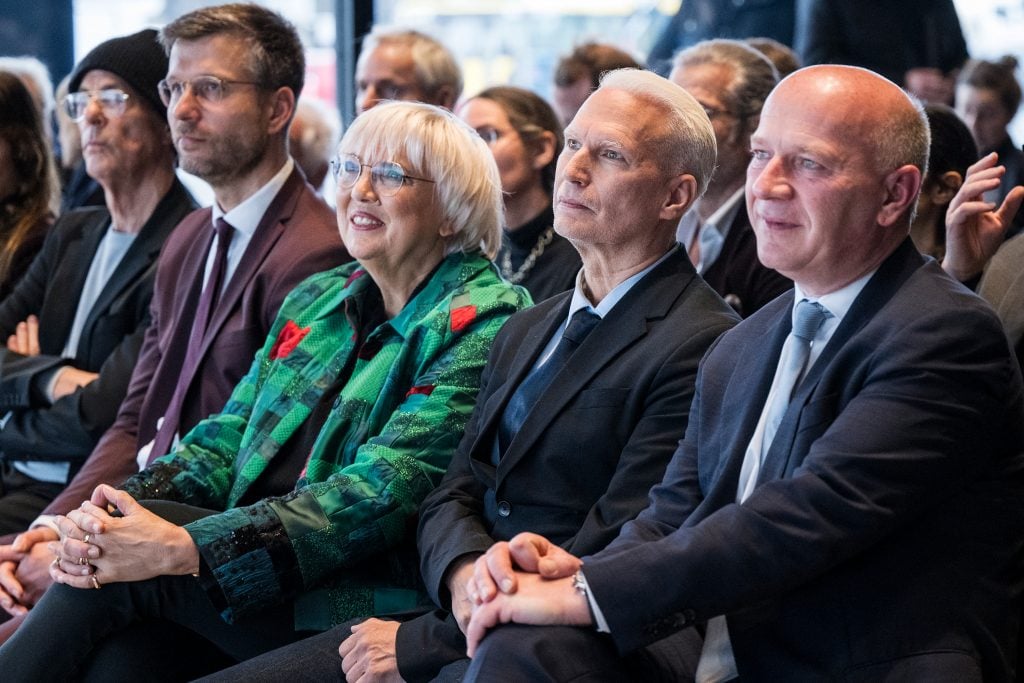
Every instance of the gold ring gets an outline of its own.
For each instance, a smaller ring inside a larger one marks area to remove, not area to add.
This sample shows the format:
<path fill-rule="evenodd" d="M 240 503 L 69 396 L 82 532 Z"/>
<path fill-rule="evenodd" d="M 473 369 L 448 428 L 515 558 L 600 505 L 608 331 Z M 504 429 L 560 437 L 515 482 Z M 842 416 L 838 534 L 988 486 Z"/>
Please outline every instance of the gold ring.
<path fill-rule="evenodd" d="M 78 559 L 78 563 L 80 566 L 84 566 L 88 564 L 88 559 L 85 557 L 79 557 Z"/>
<path fill-rule="evenodd" d="M 96 577 L 95 574 L 90 574 L 90 578 L 95 589 L 99 590 L 101 588 L 101 584 L 100 583 Z"/>
<path fill-rule="evenodd" d="M 83 542 L 87 544 L 90 542 L 90 538 L 91 534 L 89 533 L 85 533 L 83 540 Z"/>

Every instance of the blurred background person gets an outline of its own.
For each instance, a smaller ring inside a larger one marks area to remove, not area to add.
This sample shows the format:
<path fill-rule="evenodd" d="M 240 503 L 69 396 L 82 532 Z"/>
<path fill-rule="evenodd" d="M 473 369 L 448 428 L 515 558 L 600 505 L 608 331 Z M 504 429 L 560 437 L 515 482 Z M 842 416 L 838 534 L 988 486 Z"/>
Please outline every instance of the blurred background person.
<path fill-rule="evenodd" d="M 47 232 L 54 221 L 58 197 L 57 178 L 53 160 L 35 105 L 28 90 L 18 77 L 8 72 L 0 71 L 0 303 L 5 299 L 41 248 Z"/>
<path fill-rule="evenodd" d="M 672 68 L 672 60 L 678 51 L 704 40 L 719 38 L 744 39 L 750 36 L 761 36 L 773 39 L 785 45 L 793 45 L 797 0 L 684 0 L 675 16 L 671 18 L 659 35 L 649 53 L 647 60 L 648 67 L 660 74 L 667 76 Z"/>
<path fill-rule="evenodd" d="M 104 202 L 103 189 L 87 172 L 82 153 L 81 135 L 77 122 L 69 116 L 66 107 L 56 107 L 55 111 L 57 130 L 57 153 L 58 171 L 61 178 L 61 213 L 85 206 L 102 206 Z M 56 92 L 57 100 L 63 102 L 67 95 L 71 73 L 58 84 Z"/>
<path fill-rule="evenodd" d="M 967 127 L 950 107 L 940 104 L 930 104 L 925 106 L 931 134 L 927 173 L 923 179 L 915 216 L 911 225 L 911 236 L 919 251 L 942 261 L 945 251 L 946 211 L 951 201 L 963 184 L 968 168 L 978 160 L 977 148 Z"/>
<path fill-rule="evenodd" d="M 453 109 L 462 93 L 463 79 L 460 67 L 452 52 L 438 40 L 419 31 L 380 26 L 376 26 L 364 37 L 356 66 L 356 113 L 362 113 L 383 100 L 418 101 L 436 105 L 449 110 Z"/>
<path fill-rule="evenodd" d="M 582 263 L 577 252 L 567 240 L 556 233 L 553 226 L 552 196 L 556 163 L 563 146 L 562 127 L 550 105 L 535 93 L 521 88 L 500 86 L 486 89 L 464 103 L 458 113 L 487 143 L 496 161 L 501 179 L 505 209 L 502 246 L 496 261 L 504 278 L 527 288 L 535 302 L 572 288 Z"/>
<path fill-rule="evenodd" d="M 766 56 L 776 68 L 779 80 L 784 78 L 802 66 L 799 56 L 794 50 L 774 39 L 765 37 L 748 37 L 744 42 Z"/>
<path fill-rule="evenodd" d="M 797 5 L 797 20 L 793 45 L 805 65 L 826 64 L 843 64 L 868 68 L 904 88 L 923 101 L 951 104 L 957 71 L 968 58 L 967 47 L 953 0 L 801 0 Z"/>
<path fill-rule="evenodd" d="M 561 58 L 556 66 L 554 77 L 554 88 L 553 103 L 563 127 L 571 121 L 582 104 L 598 86 L 602 73 L 621 68 L 642 68 L 638 61 L 626 52 L 613 45 L 594 42 L 588 42 L 574 48 L 571 53 Z"/>
<path fill-rule="evenodd" d="M 747 209 L 744 192 L 751 147 L 750 137 L 759 124 L 762 105 L 777 83 L 777 73 L 768 58 L 742 41 L 730 39 L 715 39 L 700 42 L 683 50 L 676 56 L 670 79 L 684 89 L 700 103 L 711 122 L 717 146 L 717 165 L 706 191 L 682 217 L 677 228 L 677 239 L 687 250 L 693 265 L 711 287 L 743 317 L 750 315 L 793 285 L 789 279 L 762 264 L 758 257 L 756 240 Z"/>
<path fill-rule="evenodd" d="M 20 78 L 30 93 L 36 108 L 37 114 L 40 118 L 40 123 L 48 143 L 52 146 L 53 136 L 53 119 L 55 104 L 53 83 L 48 68 L 37 58 L 30 56 L 21 56 L 17 57 L 0 57 L 0 71 L 5 71 L 13 74 Z"/>
<path fill-rule="evenodd" d="M 981 157 L 995 151 L 998 155 L 998 163 L 1006 169 L 998 187 L 983 194 L 986 201 L 999 204 L 1013 187 L 1024 183 L 1024 154 L 1010 136 L 1008 130 L 1009 123 L 1014 118 L 1021 101 L 1021 87 L 1014 74 L 1018 63 L 1013 56 L 1006 56 L 997 61 L 973 60 L 967 64 L 960 74 L 956 89 L 956 111 L 971 131 Z"/>
<path fill-rule="evenodd" d="M 329 163 L 338 141 L 340 125 L 340 121 L 336 112 L 331 112 L 324 103 L 318 100 L 300 97 L 296 105 L 296 111 L 289 129 L 289 153 L 304 173 L 308 182 L 322 194 L 329 169 Z"/>

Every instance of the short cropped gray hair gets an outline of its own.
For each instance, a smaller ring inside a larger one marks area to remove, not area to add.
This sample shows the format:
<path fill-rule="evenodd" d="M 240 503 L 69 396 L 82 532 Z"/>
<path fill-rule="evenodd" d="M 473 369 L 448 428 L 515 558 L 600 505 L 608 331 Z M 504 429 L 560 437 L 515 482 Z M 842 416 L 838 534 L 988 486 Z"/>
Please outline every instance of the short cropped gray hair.
<path fill-rule="evenodd" d="M 874 149 L 877 168 L 880 172 L 886 173 L 908 164 L 917 167 L 921 172 L 922 178 L 927 176 L 931 134 L 926 113 L 921 102 L 914 96 L 904 93 L 913 107 L 900 109 L 868 132 L 869 139 Z"/>
<path fill-rule="evenodd" d="M 449 240 L 448 251 L 478 252 L 493 260 L 500 245 L 503 204 L 500 176 L 489 147 L 475 131 L 449 111 L 433 105 L 409 102 L 385 102 L 359 115 L 347 130 L 339 146 L 340 154 L 356 154 L 364 163 L 400 159 L 408 164 L 407 173 L 433 180 L 434 196 L 442 208 L 444 219 L 449 222 L 454 234 Z"/>
<path fill-rule="evenodd" d="M 733 114 L 741 119 L 759 114 L 767 97 L 778 82 L 778 71 L 766 55 L 741 41 L 725 39 L 714 39 L 700 42 L 679 52 L 673 63 L 673 71 L 701 65 L 718 65 L 730 68 L 734 76 L 730 85 L 722 95 L 722 99 Z"/>
<path fill-rule="evenodd" d="M 446 46 L 435 38 L 417 30 L 380 26 L 376 26 L 364 37 L 356 68 L 361 68 L 364 61 L 379 45 L 396 45 L 408 47 L 411 53 L 418 85 L 431 96 L 444 86 L 450 86 L 453 91 L 453 104 L 460 98 L 463 88 L 463 79 L 461 70 L 454 56 Z"/>
<path fill-rule="evenodd" d="M 652 72 L 635 69 L 619 69 L 606 73 L 601 80 L 600 89 L 611 89 L 624 91 L 662 110 L 667 133 L 660 139 L 652 139 L 647 142 L 659 150 L 660 162 L 667 173 L 688 173 L 693 175 L 697 182 L 699 194 L 703 194 L 709 183 L 717 161 L 717 147 L 713 129 L 709 119 L 702 106 L 680 86 Z"/>

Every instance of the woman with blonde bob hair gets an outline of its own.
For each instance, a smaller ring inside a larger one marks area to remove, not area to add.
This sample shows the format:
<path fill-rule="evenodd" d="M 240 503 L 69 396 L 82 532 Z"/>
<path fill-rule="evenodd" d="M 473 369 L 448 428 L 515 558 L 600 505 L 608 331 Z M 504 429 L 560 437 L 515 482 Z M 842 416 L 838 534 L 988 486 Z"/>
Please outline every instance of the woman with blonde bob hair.
<path fill-rule="evenodd" d="M 340 185 L 346 178 L 345 159 L 351 156 L 366 159 L 402 159 L 401 165 L 432 179 L 435 198 L 451 231 L 446 237 L 446 251 L 480 252 L 489 259 L 494 259 L 500 245 L 503 206 L 501 181 L 487 144 L 468 126 L 448 111 L 426 104 L 392 102 L 380 105 L 355 119 L 339 146 L 339 155 L 332 165 Z M 416 131 L 411 137 L 403 131 Z"/>
<path fill-rule="evenodd" d="M 119 490 L 102 484 L 81 508 L 56 519 L 62 537 L 50 572 L 56 582 L 0 652 L 0 671 L 17 680 L 128 679 L 145 667 L 173 679 L 189 679 L 379 609 L 406 610 L 424 602 L 413 532 L 419 502 L 440 480 L 460 440 L 478 393 L 481 373 L 495 335 L 508 317 L 530 303 L 526 292 L 503 281 L 489 259 L 499 245 L 501 200 L 494 163 L 484 141 L 448 112 L 423 104 L 389 103 L 362 114 L 346 132 L 333 165 L 338 182 L 337 209 L 341 238 L 356 261 L 308 278 L 287 297 L 265 343 L 222 411 L 197 425 L 174 450 L 125 482 Z"/>

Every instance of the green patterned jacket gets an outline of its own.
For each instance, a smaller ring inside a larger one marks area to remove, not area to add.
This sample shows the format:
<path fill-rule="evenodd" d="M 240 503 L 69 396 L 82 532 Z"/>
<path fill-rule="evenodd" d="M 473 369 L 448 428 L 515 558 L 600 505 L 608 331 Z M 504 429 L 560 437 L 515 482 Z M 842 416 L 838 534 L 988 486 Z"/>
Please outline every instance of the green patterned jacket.
<path fill-rule="evenodd" d="M 478 394 L 480 376 L 494 337 L 508 317 L 531 303 L 528 293 L 501 280 L 495 268 L 480 255 L 450 254 L 398 316 L 372 331 L 321 431 L 293 493 L 242 507 L 235 506 L 282 446 L 294 434 L 355 351 L 353 330 L 345 311 L 374 284 L 356 262 L 310 277 L 287 296 L 265 344 L 221 412 L 201 422 L 183 439 L 177 450 L 128 480 L 123 488 L 137 498 L 170 500 L 225 511 L 186 525 L 201 555 L 200 581 L 228 622 L 280 602 L 295 602 L 296 628 L 321 630 L 355 617 L 409 608 L 426 599 L 421 590 L 415 550 L 415 517 L 421 499 L 439 482 L 460 440 Z"/>

